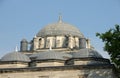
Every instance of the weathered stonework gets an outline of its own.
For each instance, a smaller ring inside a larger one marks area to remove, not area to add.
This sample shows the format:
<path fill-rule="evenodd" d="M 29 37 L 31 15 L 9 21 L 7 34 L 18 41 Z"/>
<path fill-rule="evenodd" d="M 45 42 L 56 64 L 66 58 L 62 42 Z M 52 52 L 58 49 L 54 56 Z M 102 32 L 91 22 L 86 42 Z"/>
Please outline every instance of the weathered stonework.
<path fill-rule="evenodd" d="M 58 67 L 52 67 L 44 68 L 46 67 L 42 68 L 36 68 L 37 70 L 32 69 L 34 68 L 29 69 L 29 68 L 24 70 L 25 69 L 20 69 L 24 72 L 19 71 L 20 70 L 18 69 L 16 70 L 19 70 L 16 72 L 15 73 L 13 69 L 13 72 L 11 69 L 11 73 L 9 70 L 8 72 L 4 71 L 2 71 L 7 73 L 2 73 L 0 74 L 0 78 L 116 78 L 113 72 L 113 69 L 111 68 L 112 66 L 107 65 L 109 66 L 79 66 L 78 64 L 78 66 Z M 0 71 L 1 73 L 1 68 Z"/>
<path fill-rule="evenodd" d="M 64 66 L 64 63 L 54 62 L 48 62 L 46 63 L 39 63 L 38 62 L 37 67 L 43 67 L 56 66 Z"/>

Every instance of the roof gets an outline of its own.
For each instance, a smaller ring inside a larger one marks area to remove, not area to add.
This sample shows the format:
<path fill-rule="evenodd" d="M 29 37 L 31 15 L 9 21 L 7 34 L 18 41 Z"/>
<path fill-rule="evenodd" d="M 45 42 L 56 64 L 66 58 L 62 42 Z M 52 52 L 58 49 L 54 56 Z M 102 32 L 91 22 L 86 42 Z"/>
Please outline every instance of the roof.
<path fill-rule="evenodd" d="M 72 59 L 78 59 L 82 61 L 85 61 L 81 59 L 85 59 L 86 58 L 86 60 L 89 58 L 90 61 L 87 63 L 87 65 L 96 65 L 96 64 L 99 65 L 99 64 L 110 64 L 109 61 L 103 61 L 104 60 L 106 60 L 95 50 L 94 49 L 88 49 L 88 48 L 85 48 L 85 49 L 80 49 L 79 51 L 76 52 L 72 52 L 70 53 L 72 55 Z M 94 58 L 91 61 L 90 58 Z M 98 60 L 98 59 L 102 59 L 102 61 L 101 60 Z M 97 60 L 96 59 L 97 59 Z"/>
<path fill-rule="evenodd" d="M 36 36 L 39 37 L 52 36 L 56 36 L 63 35 L 70 36 L 68 35 L 72 36 L 85 37 L 83 35 L 79 30 L 79 29 L 72 25 L 65 23 L 61 21 L 56 23 L 50 24 L 46 26 L 38 32 Z"/>
<path fill-rule="evenodd" d="M 36 60 L 51 60 L 49 59 L 58 60 L 66 60 L 64 59 L 69 58 L 73 57 L 69 54 L 61 52 L 55 52 L 51 50 L 52 51 L 43 52 L 37 53 L 30 56 L 31 57 L 36 57 Z"/>
<path fill-rule="evenodd" d="M 25 62 L 29 62 L 30 61 L 29 57 L 24 54 L 23 54 L 19 52 L 12 52 L 10 53 L 9 53 L 5 55 L 1 58 L 1 61 L 16 61 Z"/>
<path fill-rule="evenodd" d="M 72 54 L 72 58 L 79 58 L 92 57 L 99 58 L 103 58 L 96 50 L 85 48 L 87 49 L 81 49 L 77 52 L 73 52 L 69 53 Z"/>

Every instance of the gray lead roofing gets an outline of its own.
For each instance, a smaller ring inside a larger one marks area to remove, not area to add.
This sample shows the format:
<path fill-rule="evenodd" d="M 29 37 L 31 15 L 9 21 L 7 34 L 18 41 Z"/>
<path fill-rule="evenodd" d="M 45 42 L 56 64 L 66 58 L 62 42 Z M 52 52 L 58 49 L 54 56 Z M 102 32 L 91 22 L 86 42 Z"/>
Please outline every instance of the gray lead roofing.
<path fill-rule="evenodd" d="M 85 37 L 83 35 L 79 30 L 79 29 L 74 26 L 71 25 L 63 22 L 62 21 L 57 23 L 51 24 L 50 24 L 46 26 L 38 32 L 36 36 L 39 37 L 53 36 L 65 35 L 76 36 L 81 37 L 79 38 L 83 37 L 81 38 Z"/>
<path fill-rule="evenodd" d="M 12 52 L 10 53 L 9 53 L 5 55 L 1 58 L 1 61 L 17 61 L 20 62 L 18 61 L 23 62 L 29 62 L 30 61 L 29 57 L 24 54 L 23 54 L 19 52 Z"/>
<path fill-rule="evenodd" d="M 50 51 L 37 53 L 30 56 L 31 57 L 36 57 L 36 60 L 41 60 L 50 59 L 61 60 L 65 60 L 66 57 L 69 58 L 73 57 L 69 54 L 61 52 L 55 52 L 52 50 Z"/>
<path fill-rule="evenodd" d="M 72 58 L 78 58 L 91 57 L 99 58 L 103 58 L 97 51 L 92 49 L 86 49 L 88 48 L 84 49 L 81 49 L 77 52 L 73 52 L 69 53 L 72 55 Z"/>

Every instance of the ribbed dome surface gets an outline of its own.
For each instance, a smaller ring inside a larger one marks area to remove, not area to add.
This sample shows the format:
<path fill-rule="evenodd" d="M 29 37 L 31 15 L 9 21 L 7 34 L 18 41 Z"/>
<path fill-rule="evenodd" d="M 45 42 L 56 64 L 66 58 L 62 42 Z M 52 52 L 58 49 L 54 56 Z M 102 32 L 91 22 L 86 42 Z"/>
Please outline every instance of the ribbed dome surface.
<path fill-rule="evenodd" d="M 73 52 L 71 53 L 73 58 L 78 58 L 91 57 L 99 58 L 103 58 L 96 50 L 88 49 L 81 49 L 77 52 Z"/>
<path fill-rule="evenodd" d="M 10 53 L 9 53 L 5 55 L 1 58 L 1 61 L 16 61 L 25 62 L 29 62 L 30 61 L 29 57 L 19 52 L 12 52 Z"/>
<path fill-rule="evenodd" d="M 31 55 L 30 57 L 36 57 L 36 60 L 46 60 L 50 59 L 61 60 L 66 60 L 64 59 L 69 58 L 73 57 L 69 54 L 60 52 L 48 51 L 46 52 L 42 52 Z"/>
<path fill-rule="evenodd" d="M 79 30 L 79 29 L 74 26 L 71 25 L 66 23 L 61 22 L 57 22 L 59 23 L 50 24 L 46 26 L 38 32 L 37 37 L 51 36 L 55 36 L 64 35 L 69 35 L 73 36 L 84 37 L 83 35 Z"/>

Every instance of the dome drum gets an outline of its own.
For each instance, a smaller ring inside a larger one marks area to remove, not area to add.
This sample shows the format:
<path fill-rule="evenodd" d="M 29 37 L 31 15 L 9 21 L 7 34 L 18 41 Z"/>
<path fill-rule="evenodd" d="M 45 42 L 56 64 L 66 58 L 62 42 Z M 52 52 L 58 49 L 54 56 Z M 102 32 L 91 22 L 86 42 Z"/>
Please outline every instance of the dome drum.
<path fill-rule="evenodd" d="M 49 36 L 47 37 L 37 37 L 33 39 L 33 43 L 32 46 L 34 51 L 41 49 L 46 49 L 50 48 L 50 47 L 54 49 L 61 48 L 61 49 L 63 48 L 67 48 L 74 49 L 72 48 L 77 49 L 86 48 L 86 39 L 84 38 L 80 39 L 82 38 L 77 37 L 73 36 L 75 37 L 71 36 L 70 37 L 66 36 Z M 83 41 L 85 42 L 82 42 Z"/>

